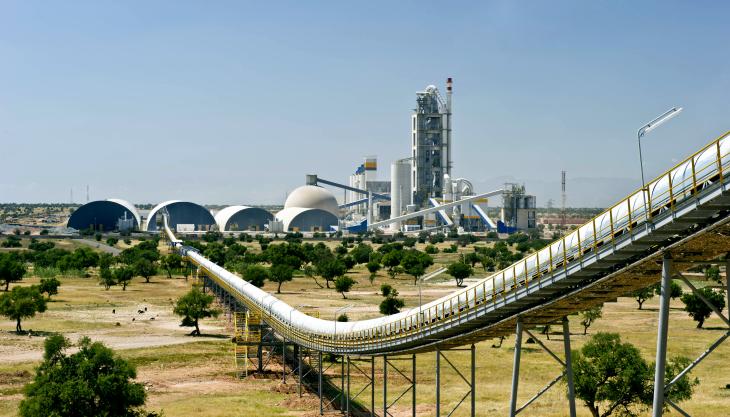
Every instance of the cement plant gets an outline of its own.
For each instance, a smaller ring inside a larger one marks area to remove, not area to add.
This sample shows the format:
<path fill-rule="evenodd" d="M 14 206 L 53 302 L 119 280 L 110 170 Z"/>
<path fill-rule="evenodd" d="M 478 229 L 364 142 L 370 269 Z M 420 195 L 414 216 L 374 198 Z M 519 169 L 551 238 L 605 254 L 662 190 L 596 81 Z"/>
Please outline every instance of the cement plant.
<path fill-rule="evenodd" d="M 730 415 L 730 152 L 727 58 L 721 53 L 728 37 L 726 4 L 590 4 L 501 2 L 328 4 L 198 3 L 161 1 L 149 3 L 7 3 L 0 14 L 0 154 L 3 167 L 0 194 L 0 416 L 401 417 L 432 416 L 639 417 Z"/>

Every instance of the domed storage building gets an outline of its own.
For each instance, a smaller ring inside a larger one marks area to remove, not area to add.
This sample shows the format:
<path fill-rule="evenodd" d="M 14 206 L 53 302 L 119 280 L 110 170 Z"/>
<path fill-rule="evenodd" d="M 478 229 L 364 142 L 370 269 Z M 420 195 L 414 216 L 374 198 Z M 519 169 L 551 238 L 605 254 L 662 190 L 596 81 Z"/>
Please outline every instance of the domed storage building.
<path fill-rule="evenodd" d="M 169 215 L 169 226 L 175 231 L 181 232 L 192 231 L 210 231 L 212 226 L 216 225 L 215 219 L 208 209 L 198 204 L 190 202 L 177 200 L 170 200 L 158 204 L 148 214 L 145 225 L 145 231 L 159 231 L 162 227 L 162 215 L 163 209 L 167 211 Z"/>
<path fill-rule="evenodd" d="M 268 211 L 261 208 L 237 205 L 224 208 L 216 213 L 214 217 L 220 231 L 263 231 L 268 222 L 274 218 L 273 214 Z"/>
<path fill-rule="evenodd" d="M 118 199 L 109 199 L 105 200 L 93 201 L 81 206 L 72 213 L 67 223 L 67 227 L 79 230 L 110 231 L 121 231 L 138 230 L 141 225 L 141 219 L 139 214 L 134 205 L 124 200 Z"/>
<path fill-rule="evenodd" d="M 331 231 L 338 226 L 339 220 L 339 209 L 337 201 L 333 194 L 328 190 L 318 186 L 308 185 L 304 185 L 294 190 L 288 197 L 282 210 L 276 214 L 276 220 L 282 222 L 284 231 L 301 232 L 327 232 Z"/>

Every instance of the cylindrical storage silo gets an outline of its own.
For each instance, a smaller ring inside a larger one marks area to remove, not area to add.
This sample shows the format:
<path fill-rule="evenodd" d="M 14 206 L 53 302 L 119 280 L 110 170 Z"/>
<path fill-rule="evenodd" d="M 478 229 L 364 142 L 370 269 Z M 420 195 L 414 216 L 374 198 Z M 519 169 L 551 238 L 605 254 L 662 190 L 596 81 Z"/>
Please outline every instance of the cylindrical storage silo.
<path fill-rule="evenodd" d="M 410 204 L 410 198 L 411 184 L 410 180 L 411 166 L 410 160 L 398 160 L 392 163 L 391 168 L 391 218 L 397 217 L 403 214 L 408 204 Z M 395 230 L 400 230 L 400 222 L 392 223 L 391 229 Z"/>

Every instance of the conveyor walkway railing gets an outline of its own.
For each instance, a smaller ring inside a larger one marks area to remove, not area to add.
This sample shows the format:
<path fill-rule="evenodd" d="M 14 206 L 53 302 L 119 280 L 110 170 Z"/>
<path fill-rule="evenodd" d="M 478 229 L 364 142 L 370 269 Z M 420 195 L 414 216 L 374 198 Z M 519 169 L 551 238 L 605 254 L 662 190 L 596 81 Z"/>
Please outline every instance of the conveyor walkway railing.
<path fill-rule="evenodd" d="M 388 317 L 342 323 L 310 317 L 218 266 L 176 238 L 165 221 L 165 230 L 173 244 L 191 261 L 248 308 L 255 312 L 280 335 L 294 343 L 324 352 L 340 354 L 388 354 L 434 350 L 440 347 L 461 345 L 513 331 L 504 324 L 529 311 L 534 315 L 544 309 L 543 319 L 548 321 L 589 307 L 585 302 L 596 304 L 615 298 L 618 290 L 626 292 L 647 285 L 647 280 L 659 281 L 659 275 L 626 280 L 627 273 L 639 273 L 644 264 L 653 262 L 664 251 L 699 238 L 728 221 L 729 198 L 726 193 L 730 179 L 730 132 L 728 132 L 592 219 L 572 232 L 534 253 L 477 283 L 421 306 Z M 728 249 L 718 247 L 697 253 L 694 259 L 710 259 Z M 606 290 L 602 293 L 595 286 L 600 282 Z M 561 301 L 560 311 L 554 310 L 556 301 Z M 590 289 L 591 297 L 584 296 Z"/>

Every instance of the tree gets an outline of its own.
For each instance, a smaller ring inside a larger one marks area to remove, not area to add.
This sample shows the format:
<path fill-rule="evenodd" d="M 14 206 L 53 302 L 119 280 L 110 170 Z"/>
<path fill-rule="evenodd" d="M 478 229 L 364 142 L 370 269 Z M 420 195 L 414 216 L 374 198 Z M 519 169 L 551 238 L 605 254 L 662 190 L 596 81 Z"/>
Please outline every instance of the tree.
<path fill-rule="evenodd" d="M 263 287 L 265 280 L 269 278 L 269 274 L 268 270 L 264 267 L 260 265 L 250 265 L 245 268 L 243 275 L 244 280 L 255 286 L 259 288 Z"/>
<path fill-rule="evenodd" d="M 651 405 L 653 398 L 653 365 L 648 364 L 641 356 L 639 350 L 629 343 L 622 343 L 618 334 L 606 333 L 597 333 L 578 351 L 572 351 L 575 391 L 576 396 L 585 402 L 593 417 L 607 417 L 617 412 L 624 416 L 636 416 L 638 412 Z M 694 386 L 699 382 L 686 376 L 681 384 L 674 386 L 665 393 L 668 399 L 678 402 L 690 398 Z M 681 369 L 681 365 L 687 363 L 686 358 L 674 358 L 669 361 L 665 375 L 665 382 L 676 376 Z"/>
<path fill-rule="evenodd" d="M 16 253 L 10 252 L 8 253 L 0 253 L 0 281 L 4 283 L 6 293 L 9 289 L 10 283 L 20 281 L 27 272 L 25 265 Z"/>
<path fill-rule="evenodd" d="M 126 287 L 127 287 L 134 276 L 134 271 L 131 267 L 127 266 L 123 266 L 114 270 L 113 275 L 115 281 L 123 287 L 123 291 L 126 291 Z"/>
<path fill-rule="evenodd" d="M 188 327 L 196 327 L 189 335 L 195 336 L 201 334 L 199 327 L 199 319 L 210 317 L 217 317 L 221 312 L 210 307 L 214 299 L 213 295 L 205 294 L 194 286 L 189 292 L 181 297 L 177 300 L 173 310 L 174 314 L 183 317 L 181 326 Z"/>
<path fill-rule="evenodd" d="M 391 250 L 383 255 L 381 262 L 384 266 L 388 268 L 388 273 L 393 279 L 397 273 L 396 268 L 401 265 L 401 260 L 403 256 L 403 251 L 399 250 Z"/>
<path fill-rule="evenodd" d="M 327 259 L 317 264 L 316 268 L 320 276 L 322 276 L 326 281 L 326 287 L 330 289 L 329 285 L 330 281 L 334 281 L 334 279 L 345 274 L 347 271 L 346 267 L 342 261 L 338 259 Z"/>
<path fill-rule="evenodd" d="M 132 381 L 136 378 L 135 368 L 129 363 L 115 355 L 113 351 L 99 342 L 92 342 L 87 338 L 82 338 L 78 346 L 80 351 L 68 356 L 63 352 L 71 345 L 63 336 L 55 335 L 46 339 L 44 360 L 38 368 L 33 381 L 25 387 L 25 398 L 20 402 L 19 411 L 20 417 L 65 416 L 149 417 L 158 415 L 139 408 L 145 404 L 146 395 L 144 385 Z"/>
<path fill-rule="evenodd" d="M 109 290 L 111 286 L 118 285 L 114 275 L 109 267 L 104 267 L 100 269 L 100 285 L 103 285 L 105 288 L 105 290 Z"/>
<path fill-rule="evenodd" d="M 688 293 L 681 296 L 681 301 L 685 304 L 685 308 L 684 308 L 692 319 L 698 322 L 697 328 L 702 328 L 704 321 L 712 314 L 712 310 L 696 293 Z M 725 306 L 725 298 L 722 293 L 714 291 L 713 289 L 706 287 L 696 291 L 700 294 L 719 310 L 721 313 Z"/>
<path fill-rule="evenodd" d="M 587 329 L 598 319 L 602 317 L 602 305 L 599 305 L 586 310 L 579 313 L 579 317 L 581 320 L 581 324 L 584 328 L 584 335 L 588 334 L 587 333 Z"/>
<path fill-rule="evenodd" d="M 182 268 L 183 264 L 182 260 L 182 256 L 176 253 L 171 253 L 161 258 L 161 267 L 168 273 L 168 278 L 172 278 L 171 273 L 174 270 L 178 270 Z"/>
<path fill-rule="evenodd" d="M 368 262 L 370 257 L 370 254 L 373 253 L 373 247 L 365 243 L 361 243 L 356 246 L 350 251 L 350 256 L 352 256 L 355 261 L 359 264 L 364 264 Z"/>
<path fill-rule="evenodd" d="M 115 237 L 110 237 L 106 239 L 106 244 L 109 246 L 114 246 L 118 243 L 119 239 Z"/>
<path fill-rule="evenodd" d="M 277 293 L 281 293 L 281 287 L 284 282 L 292 281 L 293 275 L 293 270 L 291 266 L 284 264 L 279 264 L 271 266 L 269 273 L 269 280 L 278 284 L 277 289 Z"/>
<path fill-rule="evenodd" d="M 455 278 L 457 286 L 461 287 L 465 278 L 467 278 L 472 275 L 473 271 L 473 267 L 468 264 L 460 262 L 454 262 L 448 266 L 447 271 L 448 274 Z"/>
<path fill-rule="evenodd" d="M 381 266 L 379 262 L 371 260 L 367 262 L 366 266 L 368 270 L 371 274 L 377 274 L 377 273 L 381 268 Z"/>
<path fill-rule="evenodd" d="M 420 277 L 424 274 L 427 267 L 433 264 L 433 258 L 426 253 L 415 250 L 408 250 L 400 261 L 400 264 L 406 272 L 414 277 L 414 286 Z"/>
<path fill-rule="evenodd" d="M 54 277 L 49 278 L 44 278 L 40 280 L 39 291 L 42 293 L 46 293 L 49 301 L 52 295 L 58 294 L 58 288 L 61 284 L 59 280 Z"/>
<path fill-rule="evenodd" d="M 400 309 L 404 307 L 405 304 L 403 300 L 397 297 L 399 294 L 397 290 L 391 286 L 387 284 L 383 284 L 381 287 L 381 293 L 386 298 L 380 303 L 379 308 L 380 313 L 384 315 L 391 315 L 400 312 Z"/>
<path fill-rule="evenodd" d="M 347 298 L 345 294 L 347 292 L 349 292 L 352 287 L 356 282 L 356 281 L 347 275 L 343 275 L 335 279 L 334 283 L 335 285 L 335 289 L 342 294 L 343 298 L 345 299 Z"/>
<path fill-rule="evenodd" d="M 144 258 L 139 258 L 134 264 L 134 274 L 140 276 L 144 278 L 146 283 L 150 283 L 150 278 L 157 273 L 157 269 L 154 263 L 148 259 Z"/>
<path fill-rule="evenodd" d="M 28 287 L 14 287 L 12 291 L 0 295 L 0 315 L 4 316 L 16 321 L 16 333 L 22 333 L 21 319 L 33 317 L 38 312 L 44 312 L 46 309 L 46 301 L 36 285 Z"/>
<path fill-rule="evenodd" d="M 656 293 L 658 284 L 654 284 L 654 285 L 641 289 L 631 292 L 631 296 L 636 300 L 639 306 L 638 309 L 641 310 L 645 301 L 649 299 L 653 298 L 654 294 Z"/>

